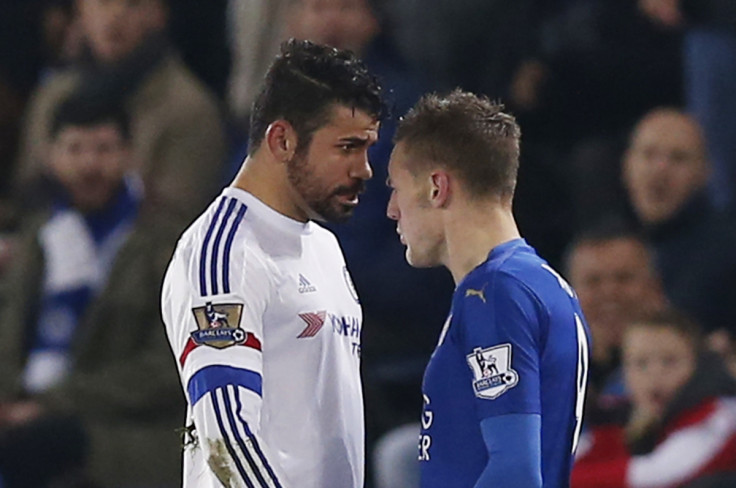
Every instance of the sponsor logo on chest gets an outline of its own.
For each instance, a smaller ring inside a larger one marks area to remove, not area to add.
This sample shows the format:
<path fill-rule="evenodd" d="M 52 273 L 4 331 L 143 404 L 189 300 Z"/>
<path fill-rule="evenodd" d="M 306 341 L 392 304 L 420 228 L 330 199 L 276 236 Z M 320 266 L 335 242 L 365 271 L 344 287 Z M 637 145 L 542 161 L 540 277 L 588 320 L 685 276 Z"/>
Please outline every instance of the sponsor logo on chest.
<path fill-rule="evenodd" d="M 350 344 L 353 354 L 360 355 L 361 318 L 353 316 L 342 316 L 334 314 L 322 310 L 315 312 L 307 312 L 298 314 L 299 318 L 304 322 L 305 326 L 303 330 L 295 337 L 298 339 L 307 339 L 317 337 L 323 329 L 325 324 L 328 324 L 334 335 L 342 338 Z"/>
<path fill-rule="evenodd" d="M 306 325 L 304 329 L 296 338 L 306 338 L 315 337 L 322 329 L 326 321 L 330 325 L 334 334 L 341 336 L 352 338 L 359 339 L 361 334 L 361 320 L 359 317 L 347 316 L 340 316 L 322 310 L 317 312 L 308 312 L 297 314 Z"/>

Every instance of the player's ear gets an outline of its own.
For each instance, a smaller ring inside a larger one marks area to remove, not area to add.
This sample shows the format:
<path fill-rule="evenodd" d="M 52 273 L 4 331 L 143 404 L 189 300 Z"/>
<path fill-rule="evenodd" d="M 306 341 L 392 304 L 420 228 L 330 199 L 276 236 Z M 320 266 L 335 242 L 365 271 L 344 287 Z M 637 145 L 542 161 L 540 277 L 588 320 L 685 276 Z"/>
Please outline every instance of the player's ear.
<path fill-rule="evenodd" d="M 270 151 L 276 161 L 284 163 L 291 160 L 295 152 L 297 143 L 297 135 L 292 125 L 287 120 L 279 119 L 270 124 L 266 130 L 265 140 Z"/>
<path fill-rule="evenodd" d="M 445 171 L 438 170 L 430 173 L 430 191 L 429 200 L 432 206 L 436 208 L 440 208 L 445 206 L 449 203 L 450 193 L 450 175 Z"/>

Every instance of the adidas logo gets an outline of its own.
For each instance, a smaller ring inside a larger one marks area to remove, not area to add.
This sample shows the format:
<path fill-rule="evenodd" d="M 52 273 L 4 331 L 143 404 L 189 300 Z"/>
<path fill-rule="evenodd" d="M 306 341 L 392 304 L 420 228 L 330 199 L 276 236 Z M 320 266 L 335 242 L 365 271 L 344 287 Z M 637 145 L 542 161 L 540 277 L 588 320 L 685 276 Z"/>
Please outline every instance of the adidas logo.
<path fill-rule="evenodd" d="M 317 290 L 315 286 L 310 283 L 308 279 L 301 274 L 299 274 L 299 288 L 298 290 L 300 294 L 315 292 Z"/>

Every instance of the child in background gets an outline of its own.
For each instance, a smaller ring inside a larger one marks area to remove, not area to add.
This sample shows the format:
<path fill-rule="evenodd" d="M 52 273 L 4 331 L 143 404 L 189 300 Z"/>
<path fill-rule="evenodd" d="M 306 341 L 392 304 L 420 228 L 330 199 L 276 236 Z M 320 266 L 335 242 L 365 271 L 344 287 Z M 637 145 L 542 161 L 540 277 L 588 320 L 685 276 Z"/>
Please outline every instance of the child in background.
<path fill-rule="evenodd" d="M 719 359 L 704 351 L 698 325 L 672 310 L 661 312 L 636 320 L 627 328 L 622 341 L 622 354 L 625 380 L 630 396 L 630 407 L 625 424 L 605 424 L 592 427 L 581 441 L 572 475 L 572 488 L 609 488 L 736 487 L 736 382 L 727 372 Z"/>

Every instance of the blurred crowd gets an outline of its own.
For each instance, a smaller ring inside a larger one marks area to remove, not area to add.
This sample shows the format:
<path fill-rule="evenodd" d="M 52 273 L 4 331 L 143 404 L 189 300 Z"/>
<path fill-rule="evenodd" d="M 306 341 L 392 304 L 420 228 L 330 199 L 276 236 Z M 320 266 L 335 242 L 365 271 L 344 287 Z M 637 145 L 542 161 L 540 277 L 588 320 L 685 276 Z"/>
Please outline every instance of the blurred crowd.
<path fill-rule="evenodd" d="M 522 160 L 514 206 L 523 235 L 555 268 L 562 269 L 579 295 L 593 338 L 585 427 L 573 476 L 573 487 L 736 487 L 736 3 L 731 0 L 110 0 L 0 0 L 0 486 L 164 488 L 179 486 L 179 426 L 183 425 L 184 401 L 165 337 L 158 306 L 160 280 L 179 234 L 232 177 L 247 152 L 249 110 L 263 74 L 282 41 L 293 36 L 354 50 L 382 80 L 391 109 L 371 154 L 374 175 L 350 223 L 330 226 L 341 242 L 364 309 L 363 368 L 369 458 L 368 486 L 410 488 L 416 485 L 411 446 L 420 409 L 422 373 L 448 312 L 453 283 L 446 271 L 410 269 L 385 208 L 389 194 L 385 184 L 395 122 L 424 93 L 461 87 L 502 101 L 522 124 Z"/>

